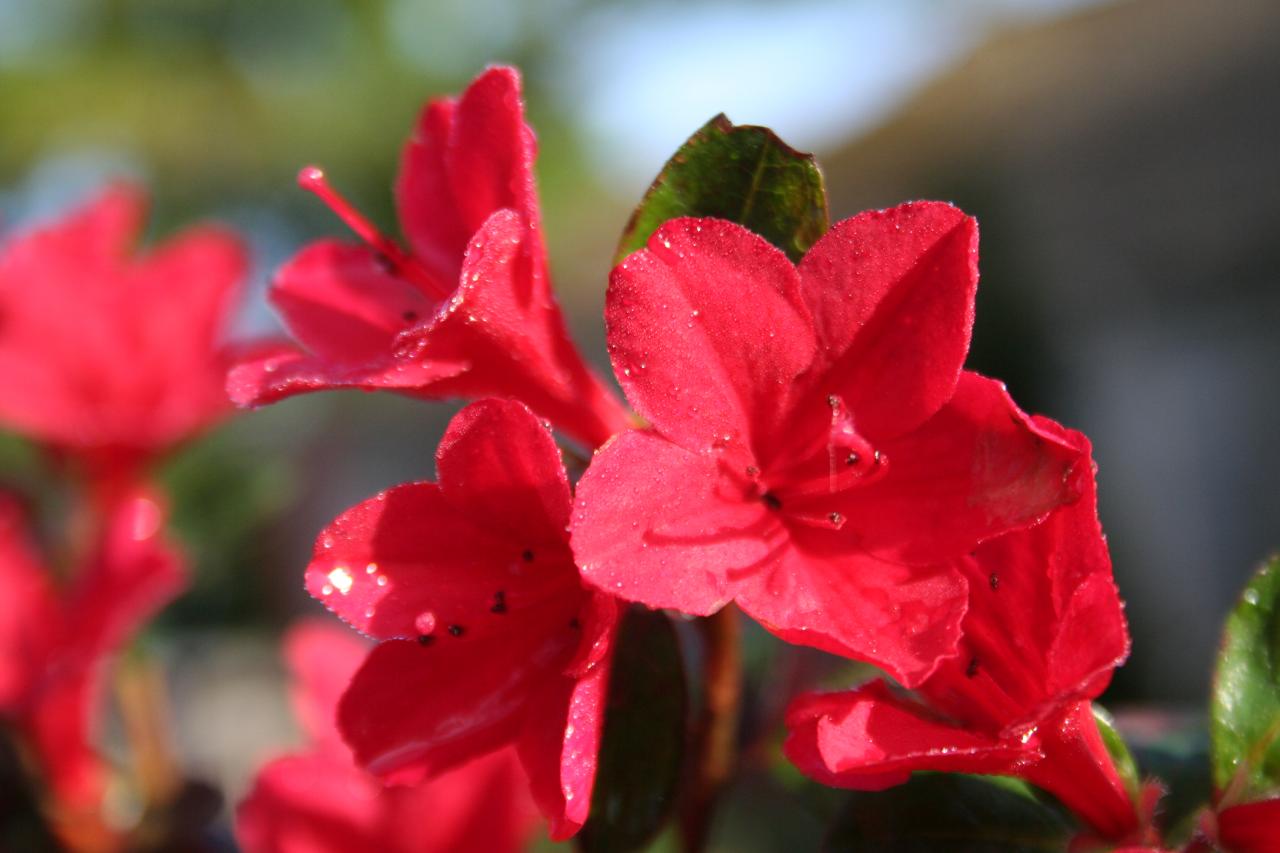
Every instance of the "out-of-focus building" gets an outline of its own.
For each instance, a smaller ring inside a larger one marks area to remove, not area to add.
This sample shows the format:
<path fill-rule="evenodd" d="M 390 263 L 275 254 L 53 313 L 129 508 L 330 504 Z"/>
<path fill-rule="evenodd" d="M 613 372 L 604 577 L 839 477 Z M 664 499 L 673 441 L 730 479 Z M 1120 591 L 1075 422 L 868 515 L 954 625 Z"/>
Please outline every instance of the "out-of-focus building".
<path fill-rule="evenodd" d="M 1101 507 L 1134 634 L 1132 662 L 1119 678 L 1123 691 L 1145 698 L 1203 700 L 1222 618 L 1254 565 L 1280 545 L 1280 125 L 1280 5 L 1271 0 L 1133 0 L 1099 6 L 1055 22 L 1001 33 L 967 60 L 920 92 L 884 126 L 824 159 L 835 217 L 913 197 L 949 197 L 981 219 L 984 274 L 972 366 L 1007 379 L 1020 402 L 1086 431 L 1096 443 Z"/>

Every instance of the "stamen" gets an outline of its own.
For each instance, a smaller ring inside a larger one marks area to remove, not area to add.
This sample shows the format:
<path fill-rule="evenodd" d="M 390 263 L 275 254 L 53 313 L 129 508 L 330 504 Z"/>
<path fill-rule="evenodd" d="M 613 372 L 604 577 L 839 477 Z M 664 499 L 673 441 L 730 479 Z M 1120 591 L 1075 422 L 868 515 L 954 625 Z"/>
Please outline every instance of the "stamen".
<path fill-rule="evenodd" d="M 383 234 L 329 183 L 322 169 L 310 164 L 299 171 L 297 179 L 299 186 L 320 198 L 338 217 L 382 258 L 392 266 L 393 270 L 425 288 L 430 294 L 440 299 L 446 298 L 451 294 L 449 290 L 441 286 L 427 270 L 392 239 Z"/>

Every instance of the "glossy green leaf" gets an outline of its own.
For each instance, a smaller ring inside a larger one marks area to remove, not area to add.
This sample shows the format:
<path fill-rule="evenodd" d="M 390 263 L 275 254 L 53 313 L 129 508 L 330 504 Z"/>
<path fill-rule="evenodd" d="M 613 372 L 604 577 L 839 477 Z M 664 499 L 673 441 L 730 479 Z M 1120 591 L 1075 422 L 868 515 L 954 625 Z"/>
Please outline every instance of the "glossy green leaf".
<path fill-rule="evenodd" d="M 632 216 L 620 241 L 616 261 L 643 247 L 650 236 L 665 221 L 682 216 L 717 217 L 736 222 L 759 234 L 797 261 L 828 228 L 828 216 L 824 181 L 812 155 L 795 151 L 767 128 L 745 125 L 736 127 L 721 113 L 691 136 L 662 169 Z"/>
<path fill-rule="evenodd" d="M 600 759 L 589 819 L 576 839 L 581 849 L 590 853 L 620 853 L 640 849 L 662 829 L 674 806 L 686 739 L 687 691 L 681 652 L 673 624 L 663 612 L 634 607 L 624 617 L 614 658 Z"/>
<path fill-rule="evenodd" d="M 934 853 L 945 850 L 951 853 L 1040 853 L 1064 850 L 1076 827 L 1067 815 L 1035 794 L 1029 786 L 1010 778 L 918 773 L 906 784 L 878 792 L 861 792 L 852 794 L 829 834 L 823 850 L 863 853 Z"/>
<path fill-rule="evenodd" d="M 1247 801 L 1280 791 L 1280 558 L 1274 558 L 1254 575 L 1227 621 L 1217 668 L 1210 712 L 1211 753 L 1215 786 L 1229 803 Z"/>
<path fill-rule="evenodd" d="M 1095 702 L 1091 706 L 1100 735 L 1114 765 L 1125 785 L 1131 799 L 1138 802 L 1141 782 L 1136 762 L 1127 745 L 1115 726 L 1114 720 L 1110 713 Z"/>

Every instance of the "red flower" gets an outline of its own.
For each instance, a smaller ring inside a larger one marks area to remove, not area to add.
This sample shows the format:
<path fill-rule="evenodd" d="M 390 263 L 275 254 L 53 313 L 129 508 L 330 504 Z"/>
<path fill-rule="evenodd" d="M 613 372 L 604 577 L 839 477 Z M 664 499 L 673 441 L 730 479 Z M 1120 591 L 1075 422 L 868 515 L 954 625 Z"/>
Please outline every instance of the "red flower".
<path fill-rule="evenodd" d="M 1137 809 L 1105 748 L 1090 705 L 1128 654 L 1129 640 L 1106 546 L 1097 519 L 1094 483 L 1089 476 L 1083 499 L 1057 510 L 1041 525 L 994 539 L 953 563 L 968 581 L 969 595 L 958 651 L 917 687 L 917 698 L 905 697 L 880 680 L 846 693 L 804 695 L 788 709 L 786 754 L 804 773 L 830 785 L 870 790 L 903 783 L 912 771 L 925 770 L 1016 775 L 1048 789 L 1107 838 L 1121 838 L 1137 827 Z M 1088 440 L 1039 420 L 1041 428 L 1088 454 Z"/>
<path fill-rule="evenodd" d="M 6 593 L 0 600 L 0 713 L 12 724 L 39 761 L 47 785 L 63 807 L 75 810 L 96 810 L 105 784 L 103 763 L 92 743 L 102 700 L 106 665 L 131 635 L 184 587 L 186 579 L 179 556 L 158 536 L 163 514 L 151 498 L 135 497 L 121 503 L 109 518 L 101 543 L 65 590 L 56 590 L 23 533 L 20 513 L 10 499 L 0 502 L 0 581 Z"/>
<path fill-rule="evenodd" d="M 416 786 L 385 788 L 354 765 L 349 751 L 339 738 L 334 723 L 339 698 L 368 651 L 352 634 L 328 623 L 312 622 L 296 625 L 285 638 L 285 654 L 295 680 L 293 692 L 295 712 L 311 745 L 306 752 L 279 758 L 260 769 L 251 792 L 236 810 L 237 835 L 246 853 L 359 853 L 364 850 L 391 853 L 431 853 L 435 851 L 497 853 L 521 849 L 536 816 L 526 794 L 515 757 L 509 750 L 484 757 L 444 776 Z"/>
<path fill-rule="evenodd" d="M 1238 805 L 1225 809 L 1217 814 L 1217 834 L 1219 842 L 1231 853 L 1280 853 L 1280 797 Z"/>
<path fill-rule="evenodd" d="M 524 121 L 518 73 L 511 68 L 490 68 L 458 99 L 428 103 L 403 154 L 395 195 L 399 217 L 411 250 L 407 252 L 375 229 L 327 186 L 319 169 L 304 169 L 300 181 L 327 201 L 367 243 L 364 247 L 325 239 L 306 248 L 279 272 L 270 296 L 297 340 L 307 349 L 242 365 L 229 376 L 228 391 L 242 405 L 268 403 L 296 393 L 336 388 L 388 389 L 430 399 L 495 395 L 518 398 L 571 435 L 594 447 L 626 425 L 623 409 L 575 351 L 551 291 L 533 176 L 534 135 Z"/>
<path fill-rule="evenodd" d="M 359 763 L 387 781 L 411 781 L 433 775 L 514 742 L 531 781 L 534 797 L 551 821 L 553 838 L 572 836 L 586 819 L 594 776 L 618 606 L 612 598 L 584 589 L 569 548 L 567 529 L 571 501 L 568 481 L 550 432 L 521 403 L 487 399 L 465 408 L 451 423 L 437 452 L 438 482 L 400 485 L 347 511 L 321 533 L 306 577 L 309 591 L 356 628 L 383 641 L 367 658 L 340 704 L 338 722 Z"/>
<path fill-rule="evenodd" d="M 954 649 L 965 604 L 964 575 L 947 561 L 993 535 L 1034 522 L 1054 507 L 1076 497 L 1079 452 L 1017 410 L 1000 384 L 960 369 L 969 343 L 976 275 L 976 223 L 947 204 L 917 203 L 841 221 L 813 247 L 796 269 L 779 250 L 737 225 L 714 219 L 673 219 L 613 271 L 607 301 L 608 336 L 614 367 L 628 397 L 653 428 L 621 434 L 599 452 L 579 485 L 572 545 L 587 580 L 626 599 L 702 615 L 733 601 L 783 639 L 873 661 L 905 683 L 917 683 Z"/>
<path fill-rule="evenodd" d="M 231 354 L 218 347 L 245 272 L 246 257 L 239 240 L 226 231 L 208 226 L 190 229 L 138 259 L 129 254 L 142 222 L 146 200 L 139 189 L 118 185 L 60 221 L 11 240 L 0 252 L 0 409 L 0 424 L 74 456 L 97 476 L 109 479 L 132 476 L 138 465 L 208 427 L 230 409 L 223 386 Z"/>

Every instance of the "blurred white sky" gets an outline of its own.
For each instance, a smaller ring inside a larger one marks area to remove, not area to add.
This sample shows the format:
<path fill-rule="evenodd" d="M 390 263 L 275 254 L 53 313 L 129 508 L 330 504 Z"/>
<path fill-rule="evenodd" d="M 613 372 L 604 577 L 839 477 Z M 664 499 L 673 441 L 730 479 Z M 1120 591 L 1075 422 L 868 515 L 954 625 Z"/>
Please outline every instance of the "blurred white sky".
<path fill-rule="evenodd" d="M 611 6 L 583 16 L 572 30 L 563 34 L 553 84 L 568 110 L 581 118 L 599 156 L 592 165 L 610 174 L 610 183 L 625 196 L 640 191 L 684 139 L 714 114 L 724 111 L 735 123 L 768 125 L 801 150 L 822 150 L 883 119 L 915 89 L 964 54 L 994 28 L 1052 16 L 1107 0 L 809 0 L 774 4 L 716 1 L 681 7 L 667 4 Z"/>

